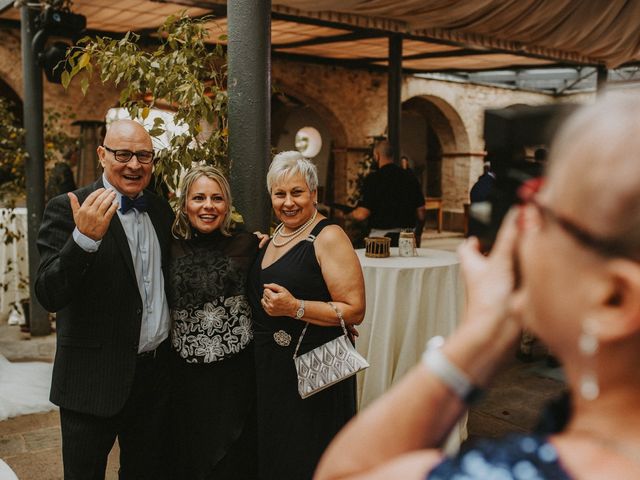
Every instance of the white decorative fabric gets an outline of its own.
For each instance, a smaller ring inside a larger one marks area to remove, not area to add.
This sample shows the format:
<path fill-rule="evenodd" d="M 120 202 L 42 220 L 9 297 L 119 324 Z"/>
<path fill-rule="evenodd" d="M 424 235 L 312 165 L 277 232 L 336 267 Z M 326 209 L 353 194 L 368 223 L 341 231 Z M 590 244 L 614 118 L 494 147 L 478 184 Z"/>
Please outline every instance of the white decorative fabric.
<path fill-rule="evenodd" d="M 26 208 L 16 208 L 14 209 L 0 209 L 0 223 L 3 227 L 0 231 L 2 239 L 0 243 L 0 323 L 10 322 L 10 324 L 25 323 L 20 306 L 20 300 L 29 298 L 28 283 L 27 222 L 27 215 Z M 9 237 L 15 238 L 8 242 Z"/>
<path fill-rule="evenodd" d="M 1 459 L 0 460 L 0 480 L 18 480 L 18 478 L 11 468 Z"/>
<path fill-rule="evenodd" d="M 10 362 L 4 356 L 0 355 L 0 421 L 16 416 L 53 410 L 58 408 L 49 401 L 49 395 L 52 373 L 52 364 L 41 362 Z"/>

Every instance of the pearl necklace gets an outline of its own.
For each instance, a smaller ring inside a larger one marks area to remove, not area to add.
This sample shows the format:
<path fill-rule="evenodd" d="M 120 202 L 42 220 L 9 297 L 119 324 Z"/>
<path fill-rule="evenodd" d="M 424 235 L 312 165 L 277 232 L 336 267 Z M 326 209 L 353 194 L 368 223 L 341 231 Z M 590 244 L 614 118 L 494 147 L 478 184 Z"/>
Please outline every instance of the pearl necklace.
<path fill-rule="evenodd" d="M 284 223 L 279 224 L 276 228 L 273 234 L 272 240 L 272 244 L 277 247 L 281 247 L 286 245 L 292 241 L 296 238 L 302 233 L 315 221 L 318 212 L 319 211 L 315 210 L 313 215 L 309 220 L 292 232 L 287 234 L 282 231 L 284 227 Z M 276 237 L 287 238 L 282 242 L 277 244 Z"/>

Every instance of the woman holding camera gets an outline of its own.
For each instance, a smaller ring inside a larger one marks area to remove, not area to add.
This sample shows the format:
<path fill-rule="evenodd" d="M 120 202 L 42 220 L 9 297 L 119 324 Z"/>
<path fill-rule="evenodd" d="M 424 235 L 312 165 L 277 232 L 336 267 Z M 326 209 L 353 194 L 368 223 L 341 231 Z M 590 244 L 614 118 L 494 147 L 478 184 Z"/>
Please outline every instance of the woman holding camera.
<path fill-rule="evenodd" d="M 640 179 L 637 156 L 640 151 L 640 97 L 612 93 L 576 113 L 563 128 L 550 152 L 550 169 L 545 184 L 528 184 L 521 190 L 523 204 L 508 214 L 489 257 L 481 256 L 477 240 L 473 237 L 459 250 L 467 285 L 468 301 L 461 327 L 439 348 L 427 351 L 422 361 L 402 381 L 348 425 L 326 451 L 315 478 L 320 480 L 359 478 L 447 479 L 451 478 L 640 479 L 640 376 L 638 365 L 640 346 Z M 500 439 L 486 440 L 464 447 L 459 454 L 449 459 L 437 448 L 468 405 L 475 388 L 487 386 L 504 356 L 511 353 L 523 326 L 532 330 L 562 362 L 572 395 L 571 416 L 562 432 L 546 435 L 516 434 Z"/>

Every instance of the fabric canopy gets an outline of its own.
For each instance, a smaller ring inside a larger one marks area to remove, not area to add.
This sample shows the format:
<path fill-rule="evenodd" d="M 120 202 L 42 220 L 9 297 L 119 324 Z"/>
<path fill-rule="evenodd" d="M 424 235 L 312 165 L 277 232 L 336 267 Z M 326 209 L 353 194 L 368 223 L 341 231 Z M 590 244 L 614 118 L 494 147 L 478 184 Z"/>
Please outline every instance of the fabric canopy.
<path fill-rule="evenodd" d="M 299 10 L 300 14 L 347 21 L 349 16 L 365 17 L 351 19 L 350 23 L 356 22 L 361 26 L 364 18 L 369 27 L 396 30 L 400 32 L 459 41 L 478 47 L 510 49 L 514 51 L 548 53 L 553 56 L 584 61 L 588 59 L 612 67 L 640 60 L 640 0 L 386 0 L 273 0 L 273 5 Z"/>

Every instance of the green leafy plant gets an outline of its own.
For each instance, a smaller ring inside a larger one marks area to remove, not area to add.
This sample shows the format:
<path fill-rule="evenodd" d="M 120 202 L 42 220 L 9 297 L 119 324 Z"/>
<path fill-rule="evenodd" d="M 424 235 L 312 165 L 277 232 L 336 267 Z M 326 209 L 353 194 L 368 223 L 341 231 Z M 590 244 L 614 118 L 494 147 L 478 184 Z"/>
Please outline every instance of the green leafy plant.
<path fill-rule="evenodd" d="M 0 97 L 0 197 L 4 206 L 10 208 L 4 209 L 0 212 L 0 237 L 6 246 L 21 239 L 25 235 L 17 228 L 16 215 L 14 208 L 17 200 L 25 195 L 25 162 L 27 158 L 27 153 L 25 147 L 25 131 L 21 126 L 12 109 L 13 105 L 5 98 Z M 50 168 L 56 162 L 65 161 L 65 154 L 71 150 L 78 148 L 78 139 L 68 133 L 64 126 L 64 120 L 74 118 L 69 110 L 61 112 L 47 109 L 44 124 L 44 163 Z M 11 286 L 9 282 L 14 281 L 14 286 L 24 297 L 28 297 L 28 279 L 22 275 L 15 277 L 10 274 L 14 271 L 19 271 L 19 267 L 10 260 L 4 266 L 5 278 L 14 279 L 7 282 L 0 282 L 0 293 L 7 292 Z M 13 310 L 20 311 L 16 301 L 9 304 Z M 25 252 L 20 252 L 21 256 L 25 256 Z M 48 168 L 45 173 L 48 177 Z"/>
<path fill-rule="evenodd" d="M 4 198 L 16 196 L 23 192 L 25 187 L 24 180 L 24 161 L 26 153 L 24 149 L 24 130 L 20 125 L 12 110 L 12 106 L 7 99 L 0 97 L 0 194 Z"/>
<path fill-rule="evenodd" d="M 206 24 L 213 17 L 207 16 L 193 20 L 184 13 L 177 16 L 170 16 L 158 30 L 159 45 L 154 49 L 142 49 L 139 35 L 129 32 L 120 40 L 105 37 L 85 38 L 69 51 L 67 68 L 61 76 L 66 89 L 74 77 L 78 77 L 81 91 L 86 94 L 96 73 L 102 83 L 111 83 L 120 89 L 120 105 L 126 109 L 132 118 L 147 119 L 150 109 L 157 106 L 173 109 L 175 124 L 187 126 L 185 133 L 174 135 L 158 153 L 154 172 L 171 191 L 178 187 L 180 173 L 195 161 L 217 166 L 227 173 L 230 167 L 227 158 L 227 93 L 225 88 L 226 74 L 226 55 L 220 43 L 214 46 L 205 44 L 209 34 Z M 156 138 L 166 132 L 166 126 L 161 118 L 155 118 L 150 134 Z"/>
<path fill-rule="evenodd" d="M 15 199 L 25 194 L 25 163 L 27 156 L 25 145 L 25 131 L 12 111 L 12 104 L 0 96 L 0 195 L 8 206 L 14 206 Z M 63 112 L 47 109 L 45 113 L 44 128 L 44 156 L 45 166 L 50 167 L 57 161 L 64 161 L 64 157 L 67 152 L 78 147 L 78 138 L 68 133 L 64 125 L 65 119 L 74 119 L 74 114 L 68 109 Z"/>

